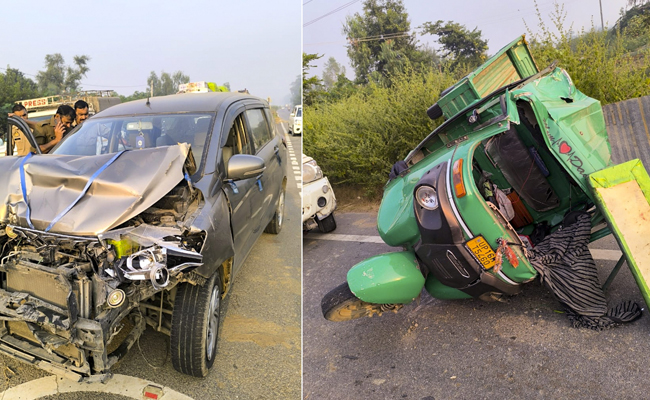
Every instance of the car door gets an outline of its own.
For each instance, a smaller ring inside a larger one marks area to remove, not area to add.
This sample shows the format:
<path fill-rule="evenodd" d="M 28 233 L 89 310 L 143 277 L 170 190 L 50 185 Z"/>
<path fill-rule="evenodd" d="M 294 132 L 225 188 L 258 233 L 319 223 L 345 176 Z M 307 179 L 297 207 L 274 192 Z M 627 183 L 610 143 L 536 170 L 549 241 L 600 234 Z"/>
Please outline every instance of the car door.
<path fill-rule="evenodd" d="M 257 237 L 261 233 L 271 219 L 275 211 L 275 207 L 281 187 L 283 175 L 279 147 L 281 144 L 281 140 L 278 136 L 273 134 L 274 130 L 272 130 L 263 106 L 261 104 L 258 106 L 248 106 L 245 113 L 254 147 L 256 155 L 264 160 L 266 168 L 259 178 L 259 192 L 253 197 L 251 197 L 253 213 L 252 217 L 257 223 L 255 234 Z"/>
<path fill-rule="evenodd" d="M 21 131 L 27 139 L 31 145 L 31 146 L 35 148 L 37 154 L 41 154 L 40 147 L 37 145 L 36 140 L 31 130 L 27 125 L 23 119 L 15 117 L 8 117 L 6 131 L 4 138 L 4 144 L 6 147 L 6 155 L 14 155 L 14 144 L 12 140 L 12 130 L 17 129 Z"/>
<path fill-rule="evenodd" d="M 254 219 L 252 205 L 256 201 L 250 199 L 259 197 L 259 188 L 256 177 L 234 181 L 228 180 L 227 175 L 222 189 L 228 199 L 231 210 L 231 225 L 235 250 L 235 269 L 239 266 L 252 246 L 256 238 L 254 232 L 259 225 Z M 224 133 L 228 135 L 224 145 L 221 150 L 221 156 L 226 174 L 230 157 L 237 154 L 249 154 L 254 155 L 254 151 L 248 130 L 248 126 L 245 119 L 245 109 L 243 106 L 230 111 L 230 117 L 224 122 Z"/>

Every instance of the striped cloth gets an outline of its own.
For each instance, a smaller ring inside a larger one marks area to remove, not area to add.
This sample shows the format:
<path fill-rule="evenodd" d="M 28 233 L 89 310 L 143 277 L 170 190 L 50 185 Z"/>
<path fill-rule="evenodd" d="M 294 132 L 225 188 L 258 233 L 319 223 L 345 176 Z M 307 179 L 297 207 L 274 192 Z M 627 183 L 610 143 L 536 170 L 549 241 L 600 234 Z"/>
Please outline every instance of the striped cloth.
<path fill-rule="evenodd" d="M 641 316 L 641 310 L 637 303 L 629 301 L 624 302 L 614 308 L 608 310 L 604 293 L 599 282 L 596 266 L 588 247 L 591 230 L 590 216 L 586 213 L 581 213 L 575 218 L 575 222 L 558 230 L 546 238 L 535 247 L 531 253 L 530 262 L 540 275 L 541 282 L 546 285 L 564 307 L 568 316 L 574 327 L 584 327 L 596 330 L 606 329 L 620 324 L 633 321 Z"/>

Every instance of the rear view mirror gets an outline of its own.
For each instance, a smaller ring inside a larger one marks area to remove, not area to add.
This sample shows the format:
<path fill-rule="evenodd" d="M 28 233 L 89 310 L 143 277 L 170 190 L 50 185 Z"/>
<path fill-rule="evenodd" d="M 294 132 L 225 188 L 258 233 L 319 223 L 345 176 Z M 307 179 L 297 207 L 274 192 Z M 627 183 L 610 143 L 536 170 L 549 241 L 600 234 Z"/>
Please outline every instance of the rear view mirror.
<path fill-rule="evenodd" d="M 240 154 L 238 155 L 234 155 L 228 160 L 227 175 L 228 179 L 237 180 L 252 178 L 261 174 L 265 169 L 265 164 L 263 159 L 256 156 L 244 154 Z"/>
<path fill-rule="evenodd" d="M 148 121 L 139 121 L 135 122 L 131 122 L 127 124 L 126 129 L 129 130 L 141 131 L 142 130 L 149 130 L 153 129 L 153 125 L 152 122 Z"/>

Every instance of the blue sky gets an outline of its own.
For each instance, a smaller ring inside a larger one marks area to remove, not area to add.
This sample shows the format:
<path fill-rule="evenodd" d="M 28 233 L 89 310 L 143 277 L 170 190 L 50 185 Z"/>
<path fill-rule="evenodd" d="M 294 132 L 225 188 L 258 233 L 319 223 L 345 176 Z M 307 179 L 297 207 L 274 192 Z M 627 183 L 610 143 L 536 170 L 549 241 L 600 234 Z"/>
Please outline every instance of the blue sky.
<path fill-rule="evenodd" d="M 0 33 L 4 39 L 0 44 L 0 69 L 9 65 L 27 74 L 35 75 L 44 68 L 45 54 L 61 53 L 68 64 L 72 64 L 74 55 L 90 55 L 90 71 L 82 81 L 83 89 L 113 89 L 124 95 L 146 90 L 146 80 L 153 69 L 156 73 L 182 71 L 194 81 L 230 82 L 232 90 L 247 88 L 254 95 L 265 98 L 270 97 L 275 104 L 282 104 L 288 101 L 290 85 L 301 71 L 301 0 L 248 0 L 244 1 L 158 0 L 116 0 L 69 2 L 35 0 L 28 2 L 13 1 L 3 5 L 0 20 Z"/>
<path fill-rule="evenodd" d="M 524 21 L 533 32 L 537 32 L 538 24 L 534 2 L 530 0 L 448 0 L 442 1 L 420 0 L 404 0 L 404 4 L 410 18 L 412 30 L 427 21 L 434 22 L 438 20 L 453 21 L 464 25 L 470 29 L 478 28 L 488 42 L 490 55 L 522 34 L 527 32 Z M 303 18 L 305 23 L 303 48 L 306 53 L 325 54 L 323 58 L 317 61 L 318 68 L 313 69 L 313 73 L 322 74 L 321 67 L 328 58 L 332 56 L 346 67 L 347 77 L 354 78 L 354 72 L 348 62 L 345 45 L 346 41 L 342 28 L 346 17 L 363 11 L 363 1 L 358 1 L 343 9 L 317 21 L 316 19 L 351 2 L 350 0 L 304 0 Z M 563 5 L 567 14 L 565 22 L 567 27 L 573 24 L 573 29 L 578 30 L 583 26 L 590 28 L 593 22 L 597 27 L 601 27 L 599 0 L 558 0 L 558 5 Z M 620 9 L 627 5 L 627 0 L 601 0 L 605 26 L 612 26 L 619 17 Z M 548 16 L 554 9 L 554 0 L 538 0 L 537 4 L 546 24 L 552 26 Z M 417 37 L 423 43 L 428 43 L 437 48 L 431 36 Z"/>

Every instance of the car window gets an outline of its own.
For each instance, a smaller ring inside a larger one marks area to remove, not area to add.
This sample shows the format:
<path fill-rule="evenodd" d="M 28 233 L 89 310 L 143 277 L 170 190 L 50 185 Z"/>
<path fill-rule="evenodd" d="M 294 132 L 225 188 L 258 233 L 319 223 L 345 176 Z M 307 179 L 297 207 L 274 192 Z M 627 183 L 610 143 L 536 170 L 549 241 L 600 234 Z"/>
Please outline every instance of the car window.
<path fill-rule="evenodd" d="M 267 143 L 271 140 L 272 136 L 266 119 L 264 116 L 262 109 L 252 109 L 245 112 L 248 119 L 249 124 L 251 131 L 251 135 L 256 151 L 258 151 Z"/>
<path fill-rule="evenodd" d="M 92 155 L 112 153 L 123 150 L 137 150 L 147 148 L 167 146 L 179 143 L 187 143 L 191 145 L 191 150 L 198 166 L 200 165 L 204 149 L 206 145 L 213 116 L 209 114 L 164 114 L 158 115 L 118 117 L 89 119 L 68 135 L 52 153 L 56 154 L 79 155 Z"/>
<path fill-rule="evenodd" d="M 277 131 L 274 122 L 273 123 L 274 120 L 269 109 L 265 107 L 264 111 L 267 119 L 267 121 L 269 121 L 271 129 L 271 136 L 272 138 L 276 136 L 277 136 Z"/>
<path fill-rule="evenodd" d="M 302 117 L 302 108 L 298 108 L 298 109 L 295 115 L 297 117 Z"/>
<path fill-rule="evenodd" d="M 229 135 L 224 146 L 224 158 L 228 157 L 228 154 L 253 154 L 252 143 L 251 145 L 250 139 L 242 113 L 237 116 L 233 122 L 229 130 Z"/>

